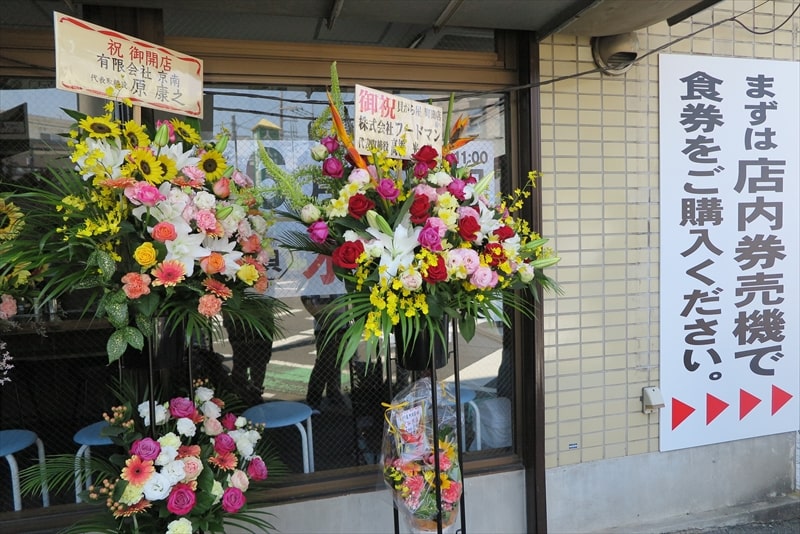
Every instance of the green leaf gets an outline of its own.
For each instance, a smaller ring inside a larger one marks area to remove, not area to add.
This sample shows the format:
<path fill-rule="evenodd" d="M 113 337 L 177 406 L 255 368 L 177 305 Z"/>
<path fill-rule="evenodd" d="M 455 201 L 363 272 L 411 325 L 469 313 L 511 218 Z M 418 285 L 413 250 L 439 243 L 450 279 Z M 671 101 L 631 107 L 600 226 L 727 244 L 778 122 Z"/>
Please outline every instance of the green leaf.
<path fill-rule="evenodd" d="M 111 334 L 107 342 L 107 351 L 109 359 L 109 363 L 112 363 L 120 358 L 124 353 L 128 345 L 126 338 L 123 330 L 117 330 Z"/>
<path fill-rule="evenodd" d="M 138 350 L 142 350 L 144 346 L 144 337 L 138 329 L 134 327 L 129 326 L 122 329 L 123 336 L 127 344 L 133 347 Z"/>
<path fill-rule="evenodd" d="M 109 299 L 110 301 L 105 302 L 105 314 L 111 324 L 116 328 L 120 329 L 128 325 L 129 321 L 128 307 L 126 304 L 114 301 L 113 299 Z"/>

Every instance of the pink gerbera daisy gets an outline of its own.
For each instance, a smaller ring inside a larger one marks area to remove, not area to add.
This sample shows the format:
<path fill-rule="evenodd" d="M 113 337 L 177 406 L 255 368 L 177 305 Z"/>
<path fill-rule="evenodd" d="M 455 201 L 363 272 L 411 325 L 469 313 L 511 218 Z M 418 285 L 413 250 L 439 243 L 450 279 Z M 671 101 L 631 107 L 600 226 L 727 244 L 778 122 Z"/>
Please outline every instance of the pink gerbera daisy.
<path fill-rule="evenodd" d="M 162 285 L 166 287 L 170 287 L 176 285 L 184 280 L 185 271 L 183 263 L 178 260 L 166 260 L 157 266 L 151 271 L 155 279 L 152 283 L 153 285 L 158 286 Z"/>
<path fill-rule="evenodd" d="M 222 299 L 226 299 L 230 298 L 233 294 L 232 290 L 222 282 L 213 278 L 206 278 L 203 282 L 204 287 L 211 293 Z"/>
<path fill-rule="evenodd" d="M 130 484 L 137 486 L 142 486 L 148 481 L 155 471 L 154 464 L 152 460 L 143 461 L 138 455 L 134 455 L 126 460 L 126 467 L 123 468 L 120 476 Z"/>

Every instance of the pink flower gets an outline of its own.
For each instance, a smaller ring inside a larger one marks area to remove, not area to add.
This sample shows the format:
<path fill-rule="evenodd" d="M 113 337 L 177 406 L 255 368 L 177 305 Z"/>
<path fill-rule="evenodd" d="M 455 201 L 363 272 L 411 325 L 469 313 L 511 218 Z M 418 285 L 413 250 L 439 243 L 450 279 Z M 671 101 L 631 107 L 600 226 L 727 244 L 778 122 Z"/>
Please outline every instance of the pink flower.
<path fill-rule="evenodd" d="M 221 419 L 221 423 L 223 427 L 227 430 L 234 430 L 236 427 L 236 421 L 237 417 L 233 413 L 227 412 Z"/>
<path fill-rule="evenodd" d="M 180 418 L 191 418 L 193 419 L 196 413 L 196 407 L 192 400 L 187 397 L 177 397 L 170 400 L 169 405 L 169 411 L 171 416 L 177 419 Z"/>
<path fill-rule="evenodd" d="M 256 234 L 251 234 L 248 238 L 239 240 L 242 252 L 249 254 L 256 254 L 262 249 L 260 237 Z"/>
<path fill-rule="evenodd" d="M 204 434 L 211 436 L 215 436 L 221 434 L 224 430 L 223 426 L 219 420 L 215 418 L 206 418 L 203 423 Z"/>
<path fill-rule="evenodd" d="M 173 224 L 167 221 L 163 221 L 156 224 L 151 231 L 151 234 L 154 240 L 161 242 L 171 241 L 177 239 L 177 232 Z"/>
<path fill-rule="evenodd" d="M 198 312 L 207 317 L 214 317 L 221 311 L 222 305 L 222 300 L 216 296 L 211 294 L 205 294 L 198 299 Z"/>
<path fill-rule="evenodd" d="M 159 455 L 161 451 L 161 446 L 158 441 L 156 441 L 148 437 L 134 441 L 130 450 L 130 454 L 139 456 L 143 461 L 155 460 Z"/>
<path fill-rule="evenodd" d="M 182 482 L 190 482 L 197 479 L 204 467 L 201 459 L 192 455 L 181 459 L 184 465 L 184 471 L 185 477 Z"/>
<path fill-rule="evenodd" d="M 436 229 L 426 224 L 420 232 L 418 238 L 418 242 L 425 248 L 432 251 L 439 251 L 443 250 L 441 237 Z"/>
<path fill-rule="evenodd" d="M 448 271 L 459 269 L 463 267 L 467 275 L 472 275 L 480 265 L 480 261 L 479 254 L 474 249 L 460 248 L 456 248 L 447 252 L 446 260 Z"/>
<path fill-rule="evenodd" d="M 254 184 L 252 179 L 247 175 L 238 170 L 233 172 L 232 177 L 234 183 L 240 187 L 253 187 Z"/>
<path fill-rule="evenodd" d="M 443 488 L 441 492 L 442 500 L 448 503 L 454 503 L 460 499 L 461 494 L 462 484 L 461 483 L 451 479 L 450 482 L 449 487 L 445 489 Z"/>
<path fill-rule="evenodd" d="M 237 469 L 230 475 L 230 482 L 231 486 L 239 489 L 243 492 L 247 491 L 249 487 L 249 481 L 248 477 L 244 471 Z"/>
<path fill-rule="evenodd" d="M 201 169 L 196 166 L 193 165 L 184 167 L 181 171 L 188 180 L 190 187 L 200 187 L 204 184 L 205 180 L 205 172 Z"/>
<path fill-rule="evenodd" d="M 230 194 L 230 178 L 222 177 L 213 184 L 212 188 L 216 196 L 223 199 L 227 198 Z"/>
<path fill-rule="evenodd" d="M 122 288 L 127 298 L 132 299 L 136 299 L 151 292 L 149 287 L 151 280 L 150 276 L 134 272 L 130 272 L 122 277 L 121 282 L 124 284 Z"/>
<path fill-rule="evenodd" d="M 222 506 L 225 511 L 229 513 L 236 513 L 245 505 L 246 499 L 242 491 L 238 488 L 232 486 L 225 489 L 222 498 Z"/>
<path fill-rule="evenodd" d="M 190 485 L 183 483 L 177 483 L 172 489 L 167 499 L 167 509 L 172 513 L 180 516 L 188 514 L 194 508 L 196 501 L 196 496 Z"/>
<path fill-rule="evenodd" d="M 426 483 L 422 475 L 415 475 L 407 479 L 405 484 L 408 488 L 412 494 L 418 495 Z"/>
<path fill-rule="evenodd" d="M 6 320 L 16 315 L 18 310 L 16 300 L 12 296 L 7 294 L 3 294 L 1 299 L 0 306 L 0 319 Z"/>
<path fill-rule="evenodd" d="M 147 182 L 140 181 L 129 187 L 126 187 L 124 191 L 125 196 L 135 205 L 143 205 L 151 207 L 156 205 L 159 201 L 163 201 L 166 197 L 153 185 Z"/>
<path fill-rule="evenodd" d="M 477 268 L 470 278 L 470 283 L 480 289 L 490 289 L 495 287 L 498 282 L 498 274 L 489 267 L 483 266 Z"/>
<path fill-rule="evenodd" d="M 334 153 L 339 147 L 339 142 L 335 137 L 327 136 L 321 139 L 319 143 L 325 146 L 329 153 Z"/>
<path fill-rule="evenodd" d="M 310 225 L 307 229 L 309 234 L 309 238 L 314 242 L 320 244 L 324 243 L 327 239 L 329 234 L 329 229 L 327 225 L 324 221 L 316 221 Z"/>
<path fill-rule="evenodd" d="M 339 159 L 332 157 L 328 157 L 323 163 L 322 169 L 323 175 L 328 176 L 334 178 L 342 178 L 344 169 L 343 165 Z"/>
<path fill-rule="evenodd" d="M 424 178 L 427 174 L 429 169 L 427 164 L 423 162 L 417 162 L 414 167 L 413 172 L 415 177 L 419 179 Z"/>
<path fill-rule="evenodd" d="M 232 452 L 236 449 L 236 444 L 233 438 L 228 434 L 224 433 L 215 437 L 214 442 L 214 450 L 219 454 L 223 454 L 227 453 Z"/>
<path fill-rule="evenodd" d="M 456 154 L 452 153 L 452 152 L 445 155 L 444 156 L 444 160 L 448 162 L 451 167 L 451 169 L 455 166 L 457 165 L 458 159 L 456 155 Z"/>
<path fill-rule="evenodd" d="M 156 123 L 156 131 L 158 131 L 162 126 L 166 126 L 168 130 L 169 141 L 172 143 L 176 143 L 176 136 L 174 126 L 169 120 L 158 120 Z"/>
<path fill-rule="evenodd" d="M 464 191 L 467 184 L 463 180 L 455 179 L 447 185 L 447 189 L 449 193 L 450 193 L 460 201 L 464 201 L 466 197 Z"/>
<path fill-rule="evenodd" d="M 212 232 L 216 230 L 217 224 L 216 214 L 210 210 L 200 210 L 195 213 L 195 220 L 198 226 L 202 231 L 207 232 Z"/>
<path fill-rule="evenodd" d="M 394 181 L 387 178 L 383 178 L 379 183 L 376 189 L 377 193 L 383 198 L 390 201 L 394 202 L 398 197 L 400 193 Z"/>
<path fill-rule="evenodd" d="M 265 480 L 268 475 L 268 470 L 266 465 L 260 456 L 254 456 L 250 462 L 247 468 L 247 473 L 252 480 L 257 481 Z"/>

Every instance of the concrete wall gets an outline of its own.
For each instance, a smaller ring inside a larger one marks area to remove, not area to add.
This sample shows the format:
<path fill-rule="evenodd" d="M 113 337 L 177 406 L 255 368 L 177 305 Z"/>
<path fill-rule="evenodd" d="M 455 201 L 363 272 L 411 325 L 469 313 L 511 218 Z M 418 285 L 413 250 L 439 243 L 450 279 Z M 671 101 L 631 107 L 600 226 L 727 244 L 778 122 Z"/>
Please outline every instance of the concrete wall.
<path fill-rule="evenodd" d="M 272 522 L 280 534 L 329 534 L 333 533 L 366 534 L 394 533 L 391 496 L 381 479 L 376 478 L 376 491 L 325 499 L 281 505 L 266 509 L 276 516 Z M 520 534 L 525 532 L 524 475 L 521 470 L 514 472 L 467 478 L 465 489 L 467 531 L 471 534 Z M 401 533 L 409 532 L 401 518 Z"/>

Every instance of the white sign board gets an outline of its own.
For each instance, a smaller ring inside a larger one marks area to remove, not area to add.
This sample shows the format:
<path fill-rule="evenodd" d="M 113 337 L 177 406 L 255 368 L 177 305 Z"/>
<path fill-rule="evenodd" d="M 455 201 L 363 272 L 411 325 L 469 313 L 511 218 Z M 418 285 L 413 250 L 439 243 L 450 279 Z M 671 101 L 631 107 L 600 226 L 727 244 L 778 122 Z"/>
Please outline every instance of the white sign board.
<path fill-rule="evenodd" d="M 667 406 L 660 411 L 660 449 L 664 451 L 797 430 L 800 420 L 800 153 L 800 64 L 794 62 L 661 54 L 659 67 L 660 111 L 660 385 Z"/>
<path fill-rule="evenodd" d="M 445 114 L 441 108 L 376 90 L 360 85 L 355 85 L 355 107 L 354 144 L 359 153 L 369 155 L 372 149 L 385 151 L 389 157 L 407 159 L 422 146 L 430 145 L 441 154 Z"/>
<path fill-rule="evenodd" d="M 56 88 L 102 98 L 110 98 L 106 91 L 110 87 L 114 89 L 113 97 L 118 100 L 128 98 L 136 105 L 193 117 L 202 118 L 203 64 L 202 60 L 111 30 L 54 11 L 56 74 Z"/>

